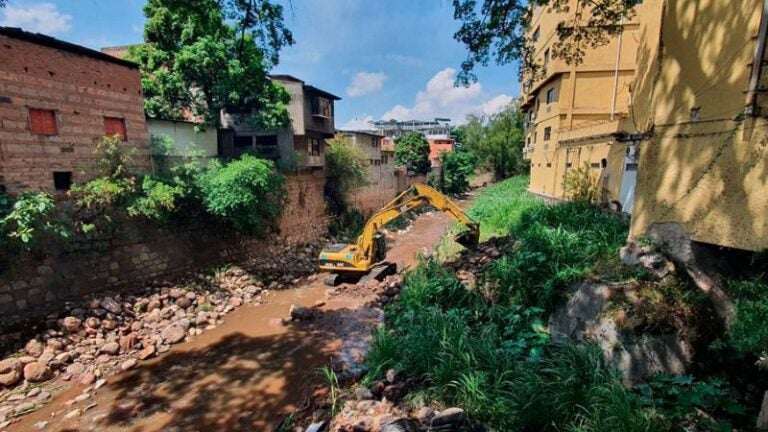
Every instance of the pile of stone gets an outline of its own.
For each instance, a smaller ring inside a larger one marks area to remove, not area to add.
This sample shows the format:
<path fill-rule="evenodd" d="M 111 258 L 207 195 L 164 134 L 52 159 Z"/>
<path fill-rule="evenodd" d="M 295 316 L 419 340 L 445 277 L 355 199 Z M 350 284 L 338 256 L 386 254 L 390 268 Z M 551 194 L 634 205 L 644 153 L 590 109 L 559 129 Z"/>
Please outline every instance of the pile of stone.
<path fill-rule="evenodd" d="M 257 257 L 248 261 L 244 266 L 249 272 L 265 282 L 270 289 L 281 289 L 296 283 L 300 278 L 317 272 L 317 257 L 320 253 L 321 247 L 315 244 L 306 244 L 298 246 L 276 246 L 270 255 Z"/>
<path fill-rule="evenodd" d="M 34 410 L 47 401 L 52 396 L 43 383 L 61 380 L 90 385 L 113 373 L 134 368 L 138 363 L 168 351 L 171 346 L 222 324 L 224 316 L 247 302 L 260 302 L 267 286 L 240 267 L 230 267 L 213 275 L 197 276 L 175 283 L 165 281 L 153 283 L 141 293 L 128 295 L 122 294 L 89 298 L 78 304 L 67 303 L 61 313 L 47 316 L 45 329 L 26 342 L 23 349 L 0 361 L 0 430 L 8 425 L 13 418 Z"/>
<path fill-rule="evenodd" d="M 340 413 L 334 420 L 330 430 L 345 432 L 366 432 L 370 431 L 399 432 L 428 430 L 433 431 L 457 432 L 470 430 L 463 409 L 452 407 L 437 411 L 431 407 L 423 406 L 413 411 L 408 412 L 398 404 L 415 384 L 412 380 L 406 378 L 391 368 L 387 373 L 385 379 L 375 382 L 369 387 L 359 387 L 354 390 L 354 397 L 346 401 Z"/>

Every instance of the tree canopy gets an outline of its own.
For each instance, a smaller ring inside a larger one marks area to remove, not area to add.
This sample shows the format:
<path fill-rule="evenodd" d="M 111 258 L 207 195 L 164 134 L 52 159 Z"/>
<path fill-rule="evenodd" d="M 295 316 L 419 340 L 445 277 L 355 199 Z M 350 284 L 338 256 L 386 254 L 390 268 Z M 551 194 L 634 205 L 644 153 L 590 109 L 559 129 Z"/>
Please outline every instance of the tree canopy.
<path fill-rule="evenodd" d="M 286 106 L 290 99 L 286 90 L 269 79 L 268 72 L 279 60 L 279 49 L 294 43 L 292 33 L 284 26 L 281 6 L 266 0 L 149 0 L 143 9 L 147 20 L 144 31 L 145 43 L 131 49 L 130 56 L 141 65 L 145 104 L 149 116 L 179 120 L 190 115 L 211 126 L 218 126 L 221 108 L 237 107 L 238 111 L 247 113 L 255 127 L 266 129 L 284 126 L 289 120 Z"/>
<path fill-rule="evenodd" d="M 430 148 L 429 143 L 421 133 L 414 132 L 399 136 L 395 140 L 395 158 L 396 164 L 407 167 L 409 173 L 416 174 L 428 174 L 431 170 L 431 163 L 429 158 Z"/>
<path fill-rule="evenodd" d="M 461 64 L 461 71 L 457 78 L 459 82 L 465 85 L 477 80 L 473 72 L 476 65 L 486 66 L 492 59 L 501 66 L 516 60 L 521 60 L 521 73 L 537 69 L 526 31 L 530 30 L 530 22 L 535 8 L 546 7 L 556 12 L 571 12 L 568 19 L 559 23 L 557 27 L 558 40 L 554 45 L 552 53 L 553 57 L 564 59 L 568 63 L 579 63 L 586 49 L 607 43 L 610 36 L 621 31 L 621 19 L 632 14 L 632 8 L 642 0 L 453 0 L 454 18 L 462 23 L 454 38 L 465 45 L 468 51 L 467 59 Z"/>
<path fill-rule="evenodd" d="M 487 117 L 470 116 L 466 124 L 458 127 L 454 132 L 454 136 L 460 144 L 461 150 L 471 153 L 477 157 L 479 166 L 493 172 L 496 179 L 501 179 L 526 172 L 527 164 L 522 155 L 525 140 L 524 123 L 525 119 L 524 115 L 519 109 L 518 105 L 513 103 L 497 114 Z"/>

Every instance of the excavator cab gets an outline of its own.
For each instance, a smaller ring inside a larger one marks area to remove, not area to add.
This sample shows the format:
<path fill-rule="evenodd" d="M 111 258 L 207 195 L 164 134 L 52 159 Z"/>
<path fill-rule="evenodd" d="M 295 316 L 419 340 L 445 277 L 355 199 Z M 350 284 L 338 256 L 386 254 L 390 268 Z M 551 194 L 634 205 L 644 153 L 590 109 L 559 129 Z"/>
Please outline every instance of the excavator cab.
<path fill-rule="evenodd" d="M 469 248 L 476 246 L 479 240 L 479 225 L 473 220 L 458 206 L 433 188 L 422 184 L 414 184 L 375 214 L 367 221 L 362 233 L 354 245 L 336 244 L 321 251 L 319 258 L 320 270 L 329 271 L 334 275 L 325 282 L 330 285 L 336 285 L 342 275 L 356 275 L 365 278 L 381 278 L 395 271 L 394 264 L 385 262 L 387 251 L 385 237 L 379 230 L 387 223 L 399 216 L 422 206 L 430 206 L 449 215 L 465 226 L 468 229 L 457 236 L 456 241 L 463 246 Z"/>

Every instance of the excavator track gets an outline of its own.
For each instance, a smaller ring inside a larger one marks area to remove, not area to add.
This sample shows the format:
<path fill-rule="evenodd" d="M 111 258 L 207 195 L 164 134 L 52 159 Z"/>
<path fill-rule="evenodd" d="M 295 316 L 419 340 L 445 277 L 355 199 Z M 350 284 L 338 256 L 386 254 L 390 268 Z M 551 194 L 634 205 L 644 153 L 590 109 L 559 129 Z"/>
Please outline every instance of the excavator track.
<path fill-rule="evenodd" d="M 363 284 L 367 283 L 368 281 L 375 280 L 382 281 L 386 276 L 395 274 L 397 271 L 397 265 L 394 263 L 384 262 L 373 266 L 368 273 L 361 278 L 358 283 Z"/>

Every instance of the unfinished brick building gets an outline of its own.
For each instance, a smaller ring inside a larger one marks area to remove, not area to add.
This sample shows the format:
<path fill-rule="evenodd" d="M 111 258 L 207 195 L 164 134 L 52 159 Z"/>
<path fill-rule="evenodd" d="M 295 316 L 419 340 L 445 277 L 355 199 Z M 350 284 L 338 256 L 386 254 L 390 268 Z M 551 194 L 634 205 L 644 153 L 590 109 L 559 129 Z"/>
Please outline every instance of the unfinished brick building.
<path fill-rule="evenodd" d="M 61 194 L 73 183 L 85 180 L 84 170 L 93 160 L 95 146 L 104 135 L 120 135 L 124 146 L 136 148 L 136 164 L 147 169 L 150 165 L 146 126 L 138 65 L 96 51 L 40 34 L 26 32 L 16 28 L 0 27 L 0 191 L 15 194 L 24 191 L 45 191 Z"/>

